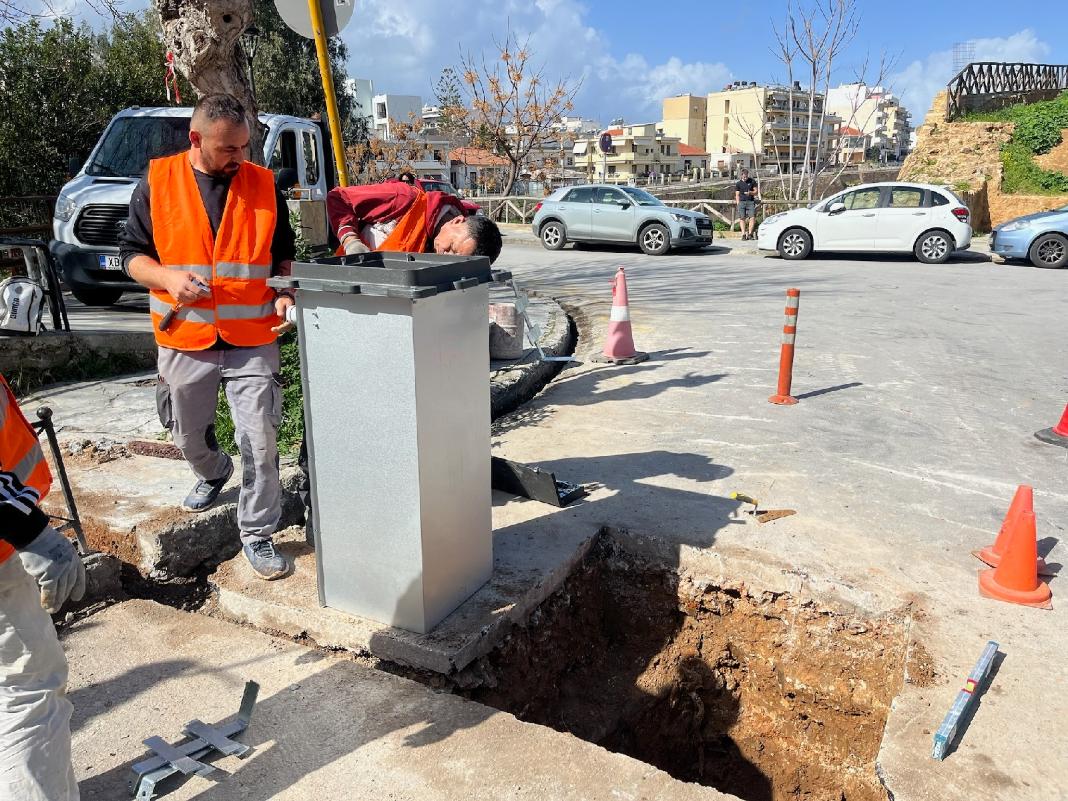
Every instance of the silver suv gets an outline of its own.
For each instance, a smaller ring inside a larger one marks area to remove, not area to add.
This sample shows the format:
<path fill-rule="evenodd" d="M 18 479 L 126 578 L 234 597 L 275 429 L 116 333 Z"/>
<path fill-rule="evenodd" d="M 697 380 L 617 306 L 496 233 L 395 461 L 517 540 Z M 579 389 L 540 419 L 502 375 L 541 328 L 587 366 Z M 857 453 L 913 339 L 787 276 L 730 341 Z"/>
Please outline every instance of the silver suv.
<path fill-rule="evenodd" d="M 651 194 L 635 187 L 593 184 L 562 188 L 556 191 L 535 207 L 532 229 L 547 250 L 559 250 L 568 242 L 635 243 L 648 255 L 663 255 L 673 248 L 696 248 L 711 244 L 713 232 L 711 219 L 705 215 L 682 209 L 669 207 Z"/>

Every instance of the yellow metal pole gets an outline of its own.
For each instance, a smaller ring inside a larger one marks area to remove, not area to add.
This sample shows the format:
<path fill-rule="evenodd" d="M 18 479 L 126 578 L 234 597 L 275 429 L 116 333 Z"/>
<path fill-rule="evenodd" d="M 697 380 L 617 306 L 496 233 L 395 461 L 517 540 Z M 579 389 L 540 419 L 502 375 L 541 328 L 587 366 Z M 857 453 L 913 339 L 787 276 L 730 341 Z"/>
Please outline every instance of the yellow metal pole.
<path fill-rule="evenodd" d="M 329 57 L 320 0 L 308 0 L 310 15 L 326 103 L 339 187 L 348 186 L 347 171 L 336 97 Z"/>

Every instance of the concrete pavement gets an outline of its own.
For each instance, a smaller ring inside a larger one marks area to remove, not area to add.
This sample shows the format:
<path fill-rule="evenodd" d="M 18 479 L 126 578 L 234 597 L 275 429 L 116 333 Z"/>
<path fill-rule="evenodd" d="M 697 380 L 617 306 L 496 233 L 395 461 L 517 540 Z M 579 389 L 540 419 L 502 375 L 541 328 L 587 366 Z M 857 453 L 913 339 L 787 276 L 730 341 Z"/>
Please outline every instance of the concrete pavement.
<path fill-rule="evenodd" d="M 196 717 L 212 725 L 235 715 L 245 680 L 255 680 L 262 686 L 249 730 L 239 739 L 255 747 L 250 756 L 220 758 L 213 778 L 178 777 L 160 788 L 168 801 L 355 799 L 406 801 L 530 800 L 581 801 L 643 800 L 714 801 L 728 798 L 714 790 L 679 782 L 644 764 L 543 727 L 520 723 L 513 716 L 335 656 L 230 624 L 142 601 L 130 601 L 78 622 L 65 634 L 64 643 L 71 666 L 70 695 L 76 709 L 72 724 L 75 768 L 83 801 L 116 801 L 130 797 L 131 764 L 146 752 L 140 741 L 154 734 L 177 743 L 183 724 Z"/>

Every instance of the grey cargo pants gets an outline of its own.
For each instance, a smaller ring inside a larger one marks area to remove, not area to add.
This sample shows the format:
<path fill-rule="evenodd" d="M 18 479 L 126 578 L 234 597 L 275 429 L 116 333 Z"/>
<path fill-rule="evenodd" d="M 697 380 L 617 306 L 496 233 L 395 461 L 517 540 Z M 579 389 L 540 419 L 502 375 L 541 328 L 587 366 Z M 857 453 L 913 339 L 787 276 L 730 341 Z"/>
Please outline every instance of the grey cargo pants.
<path fill-rule="evenodd" d="M 281 514 L 281 492 L 277 443 L 277 430 L 281 420 L 281 406 L 279 351 L 277 342 L 268 345 L 227 350 L 181 351 L 160 347 L 158 361 L 160 381 L 156 392 L 161 422 L 166 426 L 199 480 L 212 480 L 226 474 L 229 458 L 217 445 L 214 428 L 219 385 L 223 384 L 230 407 L 242 464 L 241 486 L 237 516 L 242 544 L 270 538 L 276 531 Z"/>

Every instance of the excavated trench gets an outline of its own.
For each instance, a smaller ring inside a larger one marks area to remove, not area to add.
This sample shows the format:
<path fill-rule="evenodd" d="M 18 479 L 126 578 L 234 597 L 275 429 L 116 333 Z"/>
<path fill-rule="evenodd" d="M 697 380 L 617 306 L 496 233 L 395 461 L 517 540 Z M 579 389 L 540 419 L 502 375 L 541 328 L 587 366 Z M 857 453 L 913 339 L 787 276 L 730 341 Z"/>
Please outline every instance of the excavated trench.
<path fill-rule="evenodd" d="M 546 725 L 654 765 L 681 780 L 702 783 L 750 801 L 872 801 L 889 797 L 876 774 L 875 762 L 891 702 L 902 686 L 906 649 L 905 621 L 899 617 L 864 619 L 799 602 L 784 594 L 760 593 L 751 588 L 706 586 L 680 579 L 676 572 L 643 564 L 604 536 L 563 587 L 540 607 L 526 626 L 517 628 L 501 646 L 471 669 L 463 695 L 535 723 Z"/>

